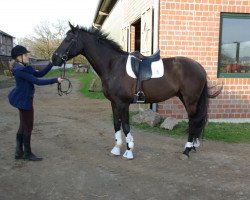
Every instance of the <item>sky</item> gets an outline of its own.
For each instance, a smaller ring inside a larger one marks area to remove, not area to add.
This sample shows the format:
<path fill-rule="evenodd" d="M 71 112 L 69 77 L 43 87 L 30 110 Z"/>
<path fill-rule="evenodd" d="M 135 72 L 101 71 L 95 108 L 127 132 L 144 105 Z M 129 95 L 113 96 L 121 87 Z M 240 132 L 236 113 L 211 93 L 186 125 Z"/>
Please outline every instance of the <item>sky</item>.
<path fill-rule="evenodd" d="M 42 22 L 47 21 L 52 23 L 56 23 L 59 19 L 60 20 L 70 21 L 73 25 L 77 25 L 86 27 L 90 27 L 92 25 L 95 14 L 99 1 L 100 0 L 4 0 L 1 1 L 0 22 L 0 30 L 5 32 L 16 38 L 22 38 L 26 36 L 34 34 L 34 28 Z"/>
<path fill-rule="evenodd" d="M 243 42 L 250 41 L 250 29 L 249 22 L 250 24 L 250 19 L 230 19 L 227 18 L 223 19 L 223 28 L 222 43 L 230 43 L 238 41 L 238 42 Z M 237 40 L 239 40 L 240 37 L 240 41 Z"/>
<path fill-rule="evenodd" d="M 222 49 L 226 54 L 231 56 L 233 58 L 237 57 L 236 56 L 236 43 L 234 42 L 240 42 L 240 57 L 248 56 L 249 58 L 250 54 L 250 26 L 249 28 L 250 19 L 230 19 L 227 18 L 223 19 L 223 25 L 222 40 L 223 46 L 222 44 Z"/>

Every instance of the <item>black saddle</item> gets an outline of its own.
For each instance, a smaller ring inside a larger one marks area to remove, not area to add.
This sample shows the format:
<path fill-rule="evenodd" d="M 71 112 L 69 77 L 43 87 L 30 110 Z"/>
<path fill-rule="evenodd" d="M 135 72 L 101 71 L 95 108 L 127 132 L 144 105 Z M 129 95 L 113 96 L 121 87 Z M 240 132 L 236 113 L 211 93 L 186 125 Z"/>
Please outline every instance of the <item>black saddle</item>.
<path fill-rule="evenodd" d="M 131 63 L 132 69 L 135 74 L 137 78 L 137 79 L 141 81 L 150 79 L 152 75 L 151 64 L 152 62 L 160 60 L 160 50 L 159 50 L 152 55 L 150 56 L 145 56 L 141 54 L 141 53 L 137 51 L 136 51 L 129 54 L 133 56 L 131 58 Z"/>
<path fill-rule="evenodd" d="M 142 55 L 139 51 L 136 51 L 129 54 L 132 55 L 141 60 L 148 59 L 153 61 L 151 62 L 158 61 L 160 58 L 160 50 L 157 50 L 155 53 L 150 56 L 146 56 Z"/>
<path fill-rule="evenodd" d="M 159 50 L 150 56 L 145 56 L 141 54 L 141 53 L 137 51 L 130 53 L 131 57 L 131 63 L 132 69 L 137 79 L 137 83 L 136 92 L 134 96 L 134 103 L 144 103 L 145 101 L 145 96 L 143 92 L 142 85 L 142 81 L 148 80 L 151 79 L 152 75 L 152 71 L 151 66 L 152 62 L 160 60 L 160 50 Z"/>

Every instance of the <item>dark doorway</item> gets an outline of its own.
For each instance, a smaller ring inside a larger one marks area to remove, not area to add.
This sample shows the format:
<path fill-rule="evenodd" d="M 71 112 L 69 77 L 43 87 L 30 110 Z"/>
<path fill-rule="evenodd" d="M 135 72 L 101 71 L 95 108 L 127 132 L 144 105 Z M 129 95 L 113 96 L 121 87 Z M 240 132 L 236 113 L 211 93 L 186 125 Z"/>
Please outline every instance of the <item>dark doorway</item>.
<path fill-rule="evenodd" d="M 131 26 L 133 27 L 134 31 L 134 44 L 130 45 L 133 46 L 134 46 L 133 51 L 140 51 L 141 41 L 141 19 L 138 19 L 138 20 L 134 22 Z"/>

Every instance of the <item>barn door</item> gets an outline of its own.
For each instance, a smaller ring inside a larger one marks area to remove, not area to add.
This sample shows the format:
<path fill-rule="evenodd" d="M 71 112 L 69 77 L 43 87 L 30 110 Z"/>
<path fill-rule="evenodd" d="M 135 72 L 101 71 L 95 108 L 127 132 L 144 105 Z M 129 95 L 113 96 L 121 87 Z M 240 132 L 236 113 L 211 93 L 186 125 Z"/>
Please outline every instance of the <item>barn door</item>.
<path fill-rule="evenodd" d="M 141 53 L 146 56 L 148 56 L 152 54 L 152 22 L 153 14 L 152 7 L 151 7 L 146 10 L 146 11 L 141 14 L 141 48 Z"/>
<path fill-rule="evenodd" d="M 124 27 L 122 30 L 122 46 L 124 51 L 128 51 L 129 49 L 129 27 Z"/>
<path fill-rule="evenodd" d="M 152 7 L 151 7 L 142 12 L 141 17 L 141 35 L 140 50 L 143 55 L 148 56 L 152 54 L 152 33 L 153 27 L 152 29 L 153 18 L 152 20 L 153 14 Z M 146 110 L 150 108 L 150 104 L 139 104 L 139 110 L 144 111 L 142 110 Z"/>

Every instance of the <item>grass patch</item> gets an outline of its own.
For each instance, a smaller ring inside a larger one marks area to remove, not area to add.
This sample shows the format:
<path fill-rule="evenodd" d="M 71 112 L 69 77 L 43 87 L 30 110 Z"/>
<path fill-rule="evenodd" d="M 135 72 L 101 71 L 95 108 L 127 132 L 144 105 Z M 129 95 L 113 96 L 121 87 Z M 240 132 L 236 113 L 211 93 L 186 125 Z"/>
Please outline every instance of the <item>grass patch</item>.
<path fill-rule="evenodd" d="M 74 77 L 78 79 L 81 85 L 81 87 L 80 92 L 86 97 L 93 99 L 105 99 L 105 97 L 102 92 L 89 92 L 89 88 L 93 80 L 96 76 L 93 72 L 85 73 L 79 73 L 75 72 L 73 68 L 69 68 L 71 69 L 66 69 L 66 77 L 71 78 L 69 77 Z M 53 69 L 55 70 L 51 70 L 46 76 L 47 77 L 59 77 L 61 73 L 61 69 Z"/>
<path fill-rule="evenodd" d="M 187 127 L 187 123 L 185 122 L 180 122 L 173 130 L 169 130 L 161 128 L 159 127 L 161 126 L 152 127 L 147 124 L 138 124 L 132 123 L 131 125 L 135 127 L 136 128 L 147 131 L 148 132 L 161 135 L 165 135 L 177 138 L 182 138 L 187 136 L 186 132 L 185 131 Z"/>
<path fill-rule="evenodd" d="M 221 141 L 229 143 L 250 143 L 250 123 L 241 123 L 237 124 L 233 123 L 225 123 L 209 122 L 205 128 L 203 135 L 203 138 L 208 140 Z M 151 127 L 147 124 L 140 124 L 130 123 L 136 128 L 141 129 L 151 133 L 157 133 L 155 134 L 165 135 L 177 138 L 187 138 L 188 135 L 187 135 L 185 131 L 188 127 L 188 123 L 183 121 L 183 122 L 178 123 L 178 124 L 173 130 L 169 130 L 160 128 L 160 125 L 159 125 L 155 127 Z M 138 114 L 136 113 L 131 113 L 130 116 L 130 120 L 133 115 Z"/>
<path fill-rule="evenodd" d="M 47 73 L 45 77 L 60 77 L 61 73 L 61 70 L 64 68 L 59 68 L 57 69 L 52 69 L 48 74 Z M 66 73 L 65 71 L 66 77 L 78 76 L 76 75 L 78 75 L 74 70 L 73 68 L 70 68 L 66 69 Z"/>
<path fill-rule="evenodd" d="M 204 138 L 206 139 L 222 141 L 232 143 L 250 143 L 250 123 L 241 123 L 237 124 L 233 123 L 222 123 L 208 122 L 210 123 L 206 126 L 205 131 Z"/>
<path fill-rule="evenodd" d="M 80 90 L 81 93 L 86 97 L 93 99 L 105 99 L 105 97 L 103 93 L 101 92 L 89 92 L 89 89 L 91 84 L 93 80 L 94 78 L 95 80 L 96 75 L 94 73 L 90 72 L 88 73 L 84 73 L 81 77 L 80 75 L 79 80 L 82 86 Z"/>

